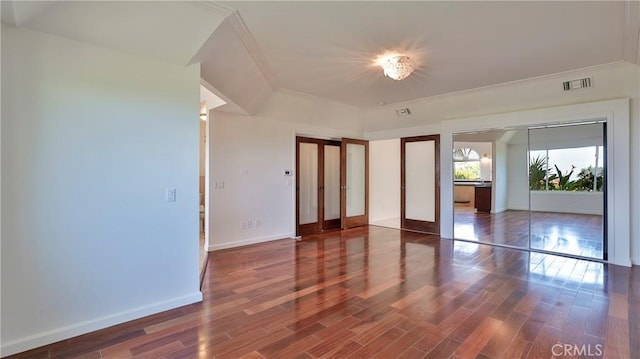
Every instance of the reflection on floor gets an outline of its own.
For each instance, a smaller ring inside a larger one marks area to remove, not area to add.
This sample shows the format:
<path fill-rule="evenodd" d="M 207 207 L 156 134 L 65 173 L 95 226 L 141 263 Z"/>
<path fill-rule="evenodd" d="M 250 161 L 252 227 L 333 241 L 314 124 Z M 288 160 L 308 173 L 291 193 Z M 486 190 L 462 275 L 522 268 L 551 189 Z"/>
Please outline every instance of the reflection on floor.
<path fill-rule="evenodd" d="M 454 238 L 507 245 L 525 248 L 529 248 L 529 219 L 531 215 L 531 248 L 598 259 L 603 259 L 603 216 L 593 215 L 521 211 L 509 210 L 498 214 L 482 213 L 476 213 L 471 210 L 455 208 L 454 233 Z"/>
<path fill-rule="evenodd" d="M 372 225 L 390 228 L 399 229 L 400 229 L 401 222 L 400 221 L 400 217 L 395 217 L 397 218 L 392 218 L 380 220 L 371 221 L 370 224 Z"/>
<path fill-rule="evenodd" d="M 372 226 L 327 233 L 300 242 L 287 239 L 212 252 L 202 288 L 203 302 L 126 323 L 28 352 L 14 358 L 54 357 L 157 358 L 424 358 L 552 358 L 562 344 L 575 345 L 574 350 L 589 350 L 595 357 L 640 359 L 640 267 L 626 268 L 594 262 L 466 242 L 446 240 L 435 236 Z"/>

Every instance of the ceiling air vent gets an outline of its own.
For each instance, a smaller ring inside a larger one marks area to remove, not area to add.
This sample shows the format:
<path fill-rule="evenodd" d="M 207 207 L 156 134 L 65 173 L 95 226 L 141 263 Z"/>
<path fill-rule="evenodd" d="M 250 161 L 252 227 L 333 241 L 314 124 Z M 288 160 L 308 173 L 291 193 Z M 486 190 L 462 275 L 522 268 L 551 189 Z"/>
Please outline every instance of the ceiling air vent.
<path fill-rule="evenodd" d="M 592 87 L 592 80 L 589 76 L 588 78 L 585 78 L 568 81 L 563 82 L 563 85 L 564 91 L 570 91 L 583 88 L 587 88 Z"/>
<path fill-rule="evenodd" d="M 411 114 L 411 112 L 409 108 L 403 108 L 401 109 L 397 109 L 396 112 L 398 116 L 406 116 Z"/>

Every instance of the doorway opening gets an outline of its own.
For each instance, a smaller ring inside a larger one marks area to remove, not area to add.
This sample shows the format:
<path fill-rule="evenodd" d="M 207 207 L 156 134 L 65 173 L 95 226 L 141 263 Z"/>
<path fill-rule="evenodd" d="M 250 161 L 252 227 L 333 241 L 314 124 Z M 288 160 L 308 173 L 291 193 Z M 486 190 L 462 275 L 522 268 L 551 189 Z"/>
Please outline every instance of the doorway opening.
<path fill-rule="evenodd" d="M 370 225 L 434 234 L 440 234 L 440 135 L 426 135 L 375 141 L 371 142 L 371 188 L 372 194 Z"/>

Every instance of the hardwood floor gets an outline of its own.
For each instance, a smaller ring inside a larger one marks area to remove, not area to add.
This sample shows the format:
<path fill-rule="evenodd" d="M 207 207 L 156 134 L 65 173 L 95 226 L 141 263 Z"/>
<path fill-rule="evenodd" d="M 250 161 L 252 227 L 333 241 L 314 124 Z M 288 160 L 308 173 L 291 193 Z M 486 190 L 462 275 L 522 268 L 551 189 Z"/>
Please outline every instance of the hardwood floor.
<path fill-rule="evenodd" d="M 577 214 L 520 211 L 510 210 L 498 214 L 486 213 L 478 213 L 462 208 L 455 208 L 454 225 L 454 238 L 507 245 L 523 248 L 529 248 L 529 233 L 531 233 L 531 248 L 566 254 L 598 259 L 603 259 L 603 223 L 602 216 Z M 528 225 L 531 218 L 531 226 Z"/>
<path fill-rule="evenodd" d="M 18 355 L 14 358 L 325 358 L 549 358 L 568 348 L 574 356 L 587 350 L 596 357 L 617 358 L 640 358 L 640 267 L 629 268 L 466 242 L 446 240 L 433 236 L 378 227 L 364 227 L 310 237 L 300 242 L 283 240 L 211 253 L 203 286 L 204 302 L 180 308 L 71 339 Z"/>

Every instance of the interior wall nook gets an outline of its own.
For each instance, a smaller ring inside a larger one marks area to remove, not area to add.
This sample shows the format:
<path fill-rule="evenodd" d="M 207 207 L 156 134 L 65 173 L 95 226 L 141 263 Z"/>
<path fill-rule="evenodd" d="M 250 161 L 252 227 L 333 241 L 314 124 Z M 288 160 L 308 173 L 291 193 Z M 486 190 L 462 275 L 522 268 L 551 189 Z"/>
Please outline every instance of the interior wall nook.
<path fill-rule="evenodd" d="M 607 213 L 608 262 L 618 265 L 631 266 L 630 213 L 630 179 L 629 98 L 619 99 L 507 113 L 451 120 L 442 122 L 441 144 L 442 148 L 453 148 L 453 135 L 457 133 L 493 129 L 507 129 L 526 126 L 546 125 L 594 120 L 605 120 L 607 124 L 606 140 L 608 144 L 607 156 L 607 197 L 606 201 Z M 441 234 L 443 238 L 453 238 L 453 205 L 454 201 L 453 184 L 453 151 L 441 151 Z"/>

